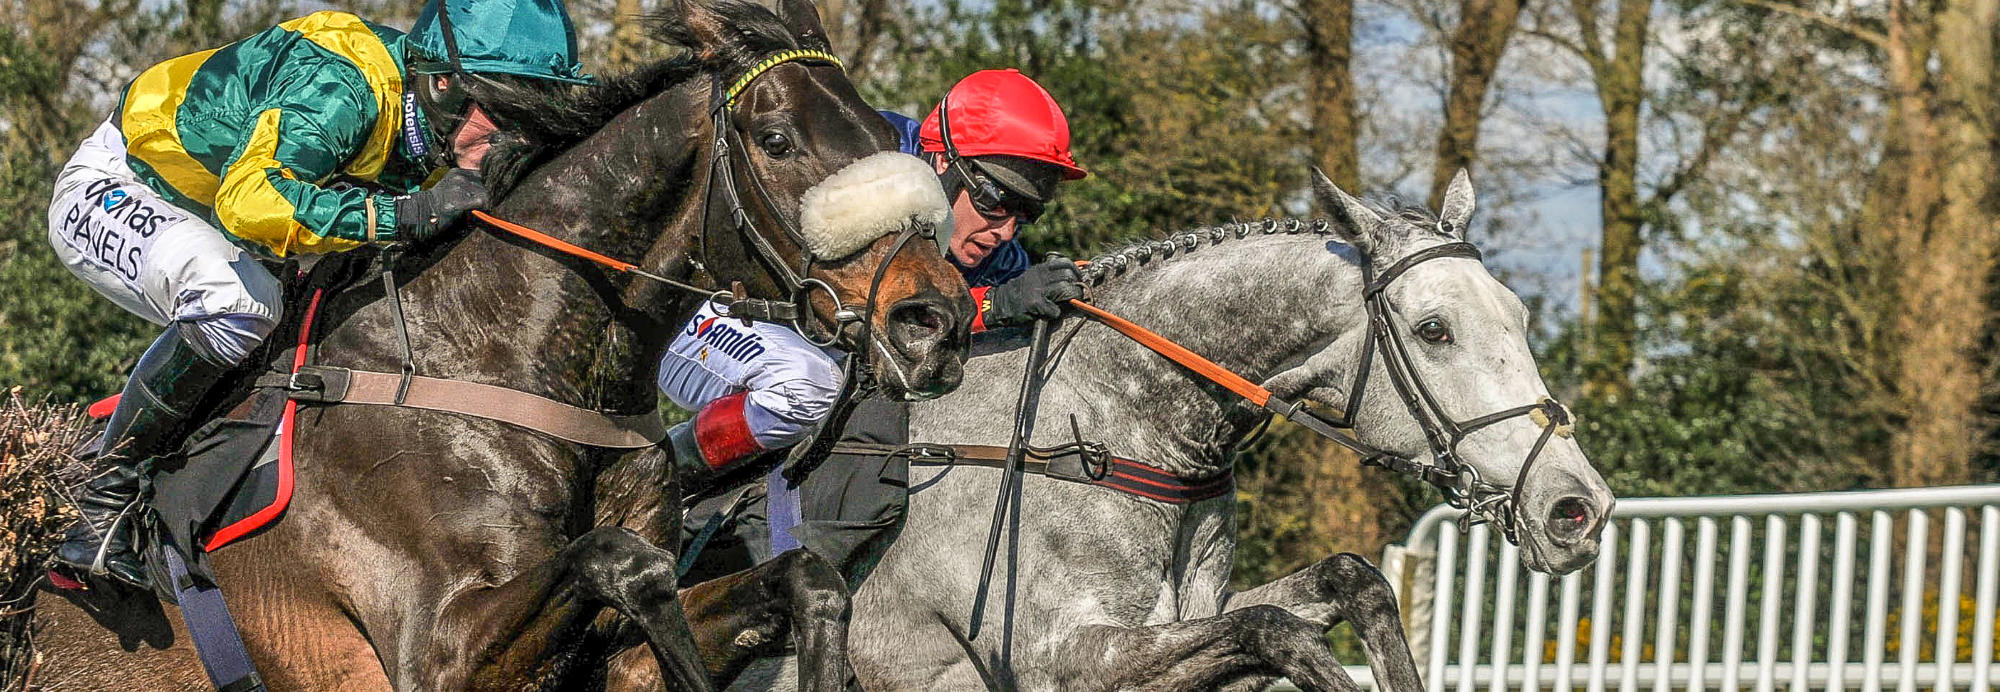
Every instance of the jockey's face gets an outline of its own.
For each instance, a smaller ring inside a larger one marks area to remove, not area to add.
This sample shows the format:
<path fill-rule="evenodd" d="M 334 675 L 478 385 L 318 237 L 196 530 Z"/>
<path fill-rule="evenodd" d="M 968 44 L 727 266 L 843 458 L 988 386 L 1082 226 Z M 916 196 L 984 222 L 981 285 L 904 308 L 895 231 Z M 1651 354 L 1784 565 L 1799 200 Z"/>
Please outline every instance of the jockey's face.
<path fill-rule="evenodd" d="M 453 147 L 456 156 L 455 165 L 460 168 L 479 170 L 483 162 L 483 157 L 490 148 L 490 137 L 498 128 L 482 109 L 475 105 L 471 110 L 464 125 L 454 138 Z"/>
<path fill-rule="evenodd" d="M 954 231 L 948 244 L 950 251 L 960 264 L 967 267 L 976 266 L 985 259 L 997 248 L 1015 237 L 1018 229 L 1017 218 L 1009 213 L 997 219 L 982 214 L 971 202 L 969 194 L 961 190 L 953 201 L 952 212 Z"/>
<path fill-rule="evenodd" d="M 960 265 L 968 267 L 976 266 L 987 258 L 995 249 L 1013 239 L 1018 231 L 1018 218 L 1008 213 L 997 218 L 984 214 L 973 204 L 967 191 L 959 190 L 952 201 L 953 232 L 947 245 L 950 252 Z M 941 176 L 949 165 L 941 156 L 932 162 Z"/>

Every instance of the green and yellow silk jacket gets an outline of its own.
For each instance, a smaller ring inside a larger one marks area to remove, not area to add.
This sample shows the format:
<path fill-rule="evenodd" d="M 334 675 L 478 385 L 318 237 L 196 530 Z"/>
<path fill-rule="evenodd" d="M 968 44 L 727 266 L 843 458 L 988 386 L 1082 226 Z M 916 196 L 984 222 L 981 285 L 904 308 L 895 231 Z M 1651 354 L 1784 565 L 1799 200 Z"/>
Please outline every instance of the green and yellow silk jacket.
<path fill-rule="evenodd" d="M 146 70 L 127 87 L 117 116 L 128 150 L 128 162 L 143 181 L 177 206 L 203 215 L 246 248 L 274 257 L 343 251 L 393 234 L 396 207 L 393 195 L 334 182 L 357 181 L 398 195 L 418 190 L 431 172 L 404 137 L 404 34 L 341 12 L 324 11 L 287 22 L 222 48 L 174 58 Z M 425 137 L 413 114 L 409 136 Z"/>

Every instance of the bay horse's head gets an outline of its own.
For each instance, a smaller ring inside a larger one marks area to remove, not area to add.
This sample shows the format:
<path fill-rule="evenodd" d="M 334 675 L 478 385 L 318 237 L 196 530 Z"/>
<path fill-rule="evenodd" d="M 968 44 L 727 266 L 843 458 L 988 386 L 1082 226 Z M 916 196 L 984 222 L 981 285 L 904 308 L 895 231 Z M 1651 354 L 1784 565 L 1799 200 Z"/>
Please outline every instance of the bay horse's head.
<path fill-rule="evenodd" d="M 1405 459 L 1456 504 L 1498 524 L 1503 534 L 1523 547 L 1523 560 L 1535 570 L 1562 575 L 1588 564 L 1598 553 L 1598 538 L 1614 499 L 1574 438 L 1569 411 L 1550 397 L 1527 340 L 1528 312 L 1520 299 L 1490 274 L 1464 235 L 1474 208 L 1473 188 L 1462 170 L 1449 186 L 1441 215 L 1412 207 L 1380 208 L 1354 199 L 1315 170 L 1317 195 L 1335 219 L 1334 232 L 1362 254 L 1367 327 L 1358 385 L 1308 396 L 1328 402 L 1351 401 L 1349 416 L 1363 443 Z"/>
<path fill-rule="evenodd" d="M 878 368 L 878 383 L 894 394 L 928 399 L 957 387 L 974 307 L 959 273 L 946 262 L 932 238 L 949 223 L 947 203 L 934 173 L 918 159 L 896 152 L 897 138 L 885 119 L 862 99 L 836 62 L 827 59 L 830 49 L 817 11 L 810 0 L 785 0 L 777 16 L 783 34 L 758 29 L 757 14 L 732 3 L 716 12 L 692 0 L 680 0 L 681 23 L 689 44 L 707 60 L 720 60 L 723 94 L 714 97 L 712 137 L 730 151 L 712 154 L 709 214 L 722 217 L 742 208 L 749 223 L 720 220 L 733 227 L 708 229 L 710 272 L 752 277 L 754 290 L 783 293 L 793 266 L 805 286 L 793 293 L 809 299 L 821 326 L 842 332 L 850 348 Z M 783 261 L 757 250 L 760 237 L 770 242 Z M 915 226 L 925 239 L 909 243 Z"/>
<path fill-rule="evenodd" d="M 885 118 L 863 101 L 831 50 L 811 0 L 785 0 L 777 13 L 750 2 L 677 0 L 671 13 L 656 19 L 655 34 L 688 50 L 686 55 L 592 87 L 563 90 L 555 107 L 597 114 L 603 131 L 566 154 L 589 158 L 597 168 L 629 167 L 632 172 L 580 179 L 546 195 L 610 196 L 604 185 L 639 188 L 638 212 L 615 222 L 644 226 L 623 241 L 645 255 L 639 264 L 754 297 L 731 313 L 792 324 L 811 340 L 844 348 L 861 361 L 887 395 L 930 399 L 958 386 L 974 310 L 965 282 L 932 239 L 949 224 L 947 204 L 936 174 L 919 159 L 897 152 L 897 137 Z M 494 114 L 504 129 L 555 130 L 571 127 L 519 92 L 498 98 L 514 105 Z M 515 172 L 488 162 L 487 177 L 505 184 Z M 526 163 L 538 157 L 513 152 L 512 160 Z"/>

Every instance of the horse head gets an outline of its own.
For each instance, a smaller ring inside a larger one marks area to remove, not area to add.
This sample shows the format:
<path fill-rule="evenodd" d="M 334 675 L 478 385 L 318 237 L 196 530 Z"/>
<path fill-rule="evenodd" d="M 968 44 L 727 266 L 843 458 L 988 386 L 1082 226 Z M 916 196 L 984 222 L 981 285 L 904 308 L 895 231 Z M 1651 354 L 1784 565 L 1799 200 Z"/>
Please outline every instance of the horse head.
<path fill-rule="evenodd" d="M 1521 300 L 1489 273 L 1463 235 L 1474 209 L 1473 189 L 1461 170 L 1448 189 L 1441 216 L 1416 208 L 1381 209 L 1354 199 L 1315 170 L 1315 190 L 1334 220 L 1333 233 L 1361 253 L 1369 325 L 1308 359 L 1304 366 L 1273 379 L 1272 391 L 1291 390 L 1312 401 L 1356 403 L 1346 414 L 1362 443 L 1401 458 L 1427 460 L 1429 478 L 1457 503 L 1499 523 L 1503 533 L 1524 547 L 1524 561 L 1535 570 L 1558 574 L 1576 570 L 1596 558 L 1599 534 L 1614 501 L 1606 485 L 1572 436 L 1568 411 L 1550 397 L 1527 341 L 1528 313 Z M 1359 386 L 1327 371 L 1361 372 Z"/>
<path fill-rule="evenodd" d="M 887 394 L 907 398 L 933 398 L 959 384 L 974 308 L 964 281 L 932 240 L 948 222 L 948 207 L 935 173 L 919 159 L 899 153 L 893 128 L 859 96 L 828 45 L 817 11 L 809 0 L 787 0 L 776 13 L 754 3 L 678 1 L 671 12 L 654 19 L 653 36 L 687 50 L 683 55 L 587 86 L 539 84 L 531 80 L 474 80 L 469 87 L 503 129 L 483 169 L 496 191 L 511 193 L 497 210 L 601 252 L 636 258 L 636 264 L 669 279 L 706 282 L 719 292 L 752 298 L 733 314 L 792 324 L 811 339 L 852 351 Z M 607 300 L 672 332 L 702 296 L 657 285 L 633 285 Z"/>
<path fill-rule="evenodd" d="M 789 45 L 746 43 L 744 27 L 691 0 L 679 1 L 681 36 L 706 60 L 725 65 L 715 86 L 725 91 L 712 99 L 711 160 L 705 252 L 710 273 L 744 281 L 752 292 L 809 300 L 816 325 L 800 324 L 801 330 L 839 340 L 877 370 L 877 381 L 889 394 L 928 399 L 957 387 L 974 307 L 960 274 L 946 262 L 933 239 L 949 223 L 948 206 L 934 172 L 918 159 L 896 152 L 897 138 L 888 123 L 861 98 L 831 55 L 818 12 L 809 0 L 782 1 L 776 18 L 792 41 Z M 788 272 L 803 284 L 788 291 Z M 923 239 L 911 243 L 912 229 Z M 760 238 L 771 250 L 759 251 Z"/>

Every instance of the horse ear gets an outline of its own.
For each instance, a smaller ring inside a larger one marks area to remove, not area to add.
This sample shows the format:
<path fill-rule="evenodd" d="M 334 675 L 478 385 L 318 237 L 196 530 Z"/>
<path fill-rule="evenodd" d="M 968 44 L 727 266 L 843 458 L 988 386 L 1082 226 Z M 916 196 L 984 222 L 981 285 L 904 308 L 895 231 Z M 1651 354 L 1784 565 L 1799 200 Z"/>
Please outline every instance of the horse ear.
<path fill-rule="evenodd" d="M 678 0 L 674 3 L 675 11 L 679 18 L 677 23 L 685 30 L 686 38 L 691 40 L 697 54 L 704 60 L 713 58 L 716 48 L 725 44 L 727 29 L 723 20 L 704 3 L 699 0 Z"/>
<path fill-rule="evenodd" d="M 1374 253 L 1375 233 L 1382 221 L 1381 217 L 1363 203 L 1349 195 L 1332 182 L 1319 168 L 1313 167 L 1312 174 L 1315 191 L 1321 202 L 1334 219 L 1334 231 L 1347 243 L 1366 253 Z"/>
<path fill-rule="evenodd" d="M 1444 197 L 1441 218 L 1445 225 L 1444 229 L 1448 235 L 1463 239 L 1475 208 L 1474 192 L 1467 171 L 1461 168 L 1455 175 L 1448 187 Z"/>
<path fill-rule="evenodd" d="M 813 0 L 783 0 L 778 8 L 780 17 L 795 38 L 799 39 L 801 45 L 830 47 L 818 8 Z"/>

